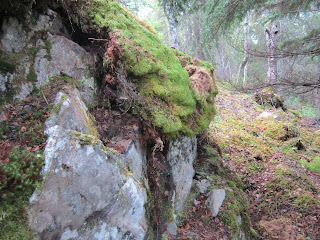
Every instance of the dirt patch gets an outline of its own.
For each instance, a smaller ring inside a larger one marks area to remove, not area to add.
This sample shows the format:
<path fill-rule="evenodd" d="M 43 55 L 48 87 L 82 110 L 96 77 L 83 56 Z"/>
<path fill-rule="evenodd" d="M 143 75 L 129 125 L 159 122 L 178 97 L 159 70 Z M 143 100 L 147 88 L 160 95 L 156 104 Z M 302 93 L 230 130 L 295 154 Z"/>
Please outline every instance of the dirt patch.
<path fill-rule="evenodd" d="M 131 140 L 135 141 L 136 137 L 139 132 L 140 120 L 136 117 L 128 113 L 122 114 L 121 111 L 113 110 L 104 108 L 100 106 L 101 107 L 96 107 L 90 110 L 90 113 L 94 116 L 95 120 L 95 126 L 98 131 L 99 136 L 104 145 L 108 147 L 113 148 L 120 153 L 124 153 L 129 146 Z"/>
<path fill-rule="evenodd" d="M 230 231 L 230 227 L 225 225 L 217 218 L 212 217 L 210 210 L 205 206 L 205 196 L 201 196 L 194 200 L 193 207 L 188 211 L 184 214 L 183 218 L 184 220 L 181 224 L 178 229 L 178 235 L 176 239 L 229 239 Z"/>

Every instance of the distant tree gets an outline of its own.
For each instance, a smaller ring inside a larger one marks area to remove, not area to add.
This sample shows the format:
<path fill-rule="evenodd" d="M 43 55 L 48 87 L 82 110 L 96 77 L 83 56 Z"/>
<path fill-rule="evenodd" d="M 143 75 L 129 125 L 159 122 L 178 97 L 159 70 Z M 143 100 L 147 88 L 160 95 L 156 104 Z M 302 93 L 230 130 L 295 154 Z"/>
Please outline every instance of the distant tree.
<path fill-rule="evenodd" d="M 254 10 L 256 18 L 261 25 L 270 24 L 278 21 L 291 23 L 291 35 L 285 34 L 285 31 L 281 30 L 281 38 L 279 34 L 279 29 L 274 32 L 275 28 L 266 27 L 264 31 L 265 37 L 264 41 L 255 34 L 255 45 L 260 48 L 250 48 L 249 52 L 250 56 L 264 58 L 268 59 L 268 69 L 266 78 L 269 85 L 277 86 L 277 88 L 286 89 L 292 88 L 297 93 L 304 93 L 310 91 L 316 92 L 319 98 L 319 91 L 314 90 L 320 88 L 320 81 L 318 80 L 319 72 L 317 65 L 320 65 L 320 0 L 218 0 L 208 0 L 204 7 L 205 13 L 204 18 L 206 22 L 205 34 L 211 36 L 211 39 L 220 37 L 222 33 L 232 35 L 232 31 L 238 28 L 245 18 L 248 11 Z M 281 75 L 276 67 L 281 62 Z M 265 40 L 266 41 L 267 49 L 262 44 Z M 243 46 L 241 52 L 246 53 Z M 304 69 L 303 65 L 299 64 L 303 64 L 309 68 Z M 253 76 L 256 80 L 260 76 Z M 285 61 L 291 64 L 284 65 Z M 313 65 L 313 69 L 309 67 Z M 256 62 L 251 63 L 256 65 Z"/>
<path fill-rule="evenodd" d="M 171 0 L 159 0 L 159 2 L 163 8 L 166 16 L 167 20 L 168 29 L 170 46 L 176 48 L 176 49 L 180 49 L 179 35 L 178 32 L 178 17 L 183 11 L 187 0 L 175 0 L 177 1 Z"/>
<path fill-rule="evenodd" d="M 194 14 L 194 25 L 195 43 L 195 49 L 196 57 L 199 59 L 203 59 L 202 53 L 201 50 L 201 41 L 200 43 L 201 37 L 201 32 L 200 17 L 200 13 L 199 11 Z"/>
<path fill-rule="evenodd" d="M 279 25 L 274 22 L 265 28 L 265 33 L 267 45 L 268 70 L 267 75 L 267 83 L 272 84 L 277 83 L 278 71 L 277 64 L 277 60 L 278 44 L 277 34 L 279 33 Z"/>
<path fill-rule="evenodd" d="M 249 13 L 246 14 L 244 25 L 244 58 L 240 65 L 239 70 L 238 77 L 238 81 L 239 83 L 243 76 L 243 85 L 246 85 L 247 81 L 248 71 L 248 63 L 250 55 L 249 53 L 250 43 L 249 24 Z"/>

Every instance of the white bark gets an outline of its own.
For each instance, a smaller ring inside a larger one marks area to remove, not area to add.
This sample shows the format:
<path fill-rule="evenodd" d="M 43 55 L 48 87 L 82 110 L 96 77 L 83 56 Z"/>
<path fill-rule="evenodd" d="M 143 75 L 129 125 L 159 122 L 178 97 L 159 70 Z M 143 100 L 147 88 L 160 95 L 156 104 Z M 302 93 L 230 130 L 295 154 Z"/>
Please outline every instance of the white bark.
<path fill-rule="evenodd" d="M 191 24 L 188 20 L 185 24 L 184 29 L 184 42 L 183 51 L 185 54 L 189 54 L 190 45 L 190 41 L 192 34 L 192 27 L 190 27 Z"/>
<path fill-rule="evenodd" d="M 195 13 L 194 20 L 194 25 L 195 41 L 196 45 L 195 47 L 196 57 L 201 60 L 202 60 L 202 57 L 200 45 L 200 13 L 198 12 L 199 13 Z"/>
<path fill-rule="evenodd" d="M 244 58 L 240 65 L 238 75 L 238 81 L 239 83 L 243 75 L 243 85 L 246 85 L 247 81 L 248 65 L 248 61 L 250 56 L 248 52 L 250 47 L 250 44 L 249 37 L 250 39 L 249 32 L 248 14 L 246 15 L 244 26 L 244 49 L 245 53 Z"/>
<path fill-rule="evenodd" d="M 177 27 L 178 23 L 174 10 L 174 2 L 172 1 L 167 1 L 166 6 L 166 14 L 168 27 L 169 39 L 170 46 L 175 48 L 178 49 L 179 49 L 179 40 Z"/>
<path fill-rule="evenodd" d="M 268 57 L 268 66 L 267 79 L 267 83 L 272 84 L 277 82 L 277 75 L 278 77 L 277 68 L 277 56 L 276 58 L 278 42 L 277 39 L 277 35 L 279 32 L 279 28 L 276 23 L 273 23 L 267 27 L 265 31 L 267 45 Z"/>

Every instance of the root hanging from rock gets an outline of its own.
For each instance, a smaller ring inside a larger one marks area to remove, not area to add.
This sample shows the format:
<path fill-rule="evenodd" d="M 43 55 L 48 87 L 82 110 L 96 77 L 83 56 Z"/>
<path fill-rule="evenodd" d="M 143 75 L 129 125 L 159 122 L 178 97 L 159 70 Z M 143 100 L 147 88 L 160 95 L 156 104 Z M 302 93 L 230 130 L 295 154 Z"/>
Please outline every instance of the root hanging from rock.
<path fill-rule="evenodd" d="M 192 88 L 198 92 L 200 96 L 204 99 L 206 98 L 206 92 L 213 93 L 215 89 L 212 78 L 206 70 L 200 67 L 191 65 L 186 67 L 185 68 L 189 75 L 190 81 L 192 84 Z"/>

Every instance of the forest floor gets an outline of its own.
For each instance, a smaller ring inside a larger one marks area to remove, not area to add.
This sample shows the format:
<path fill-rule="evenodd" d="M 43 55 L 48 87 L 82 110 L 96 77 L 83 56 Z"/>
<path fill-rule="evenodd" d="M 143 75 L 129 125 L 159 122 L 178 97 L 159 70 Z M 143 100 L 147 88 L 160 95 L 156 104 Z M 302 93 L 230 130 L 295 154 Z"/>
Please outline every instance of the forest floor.
<path fill-rule="evenodd" d="M 308 239 L 312 240 L 320 239 L 320 120 L 305 117 L 295 110 L 289 110 L 285 112 L 281 109 L 277 109 L 271 106 L 261 106 L 255 102 L 253 96 L 234 92 L 220 86 L 216 101 L 217 114 L 209 129 L 209 137 L 220 145 L 222 153 L 222 158 L 224 166 L 236 174 L 242 179 L 244 191 L 249 201 L 250 218 L 253 228 L 259 234 L 253 239 Z M 199 224 L 188 224 L 184 223 L 183 228 L 193 226 L 189 231 L 198 232 L 199 239 L 228 239 L 228 229 L 223 228 L 223 224 L 216 225 L 215 229 L 226 234 L 210 235 L 214 232 L 208 228 L 203 229 L 203 224 L 199 221 L 195 221 Z M 260 116 L 265 111 L 273 115 L 267 117 Z M 219 223 L 219 214 L 215 222 Z"/>
<path fill-rule="evenodd" d="M 271 106 L 262 106 L 256 103 L 251 95 L 236 93 L 220 86 L 216 101 L 217 115 L 209 128 L 209 138 L 218 143 L 222 151 L 222 160 L 225 168 L 237 174 L 243 182 L 243 189 L 249 201 L 250 218 L 253 227 L 259 235 L 256 239 L 304 239 L 315 240 L 320 238 L 320 127 L 319 120 L 304 117 L 296 111 L 276 109 Z M 26 214 L 23 208 L 37 183 L 43 159 L 42 153 L 45 146 L 44 123 L 52 107 L 47 106 L 47 102 L 52 103 L 57 89 L 44 89 L 35 97 L 26 98 L 22 101 L 11 104 L 1 111 L 0 142 L 0 165 L 7 165 L 12 167 L 0 170 L 0 188 L 2 194 L 7 193 L 6 199 L 1 194 L 0 223 L 1 229 L 5 229 L 6 235 L 0 235 L 0 239 L 14 239 L 19 232 L 19 237 L 33 236 L 24 221 Z M 187 220 L 182 223 L 178 230 L 179 234 L 178 239 L 229 239 L 231 228 L 225 225 L 220 217 L 213 218 L 205 205 L 205 199 L 202 195 L 196 199 L 197 205 L 192 207 L 184 216 Z M 20 176 L 27 173 L 33 181 L 30 183 L 21 178 L 13 176 Z M 6 192 L 11 182 L 18 183 L 13 192 Z M 31 166 L 37 169 L 36 174 L 25 171 Z M 17 145 L 23 153 L 14 153 L 13 149 Z M 264 117 L 259 116 L 264 112 L 270 113 L 274 116 Z M 12 176 L 11 181 L 4 181 L 4 176 L 8 176 Z M 20 194 L 21 188 L 29 190 L 24 194 Z M 25 158 L 29 159 L 27 167 L 25 164 Z M 221 208 L 221 212 L 226 207 L 224 203 Z M 9 205 L 13 202 L 20 203 L 17 205 Z"/>

